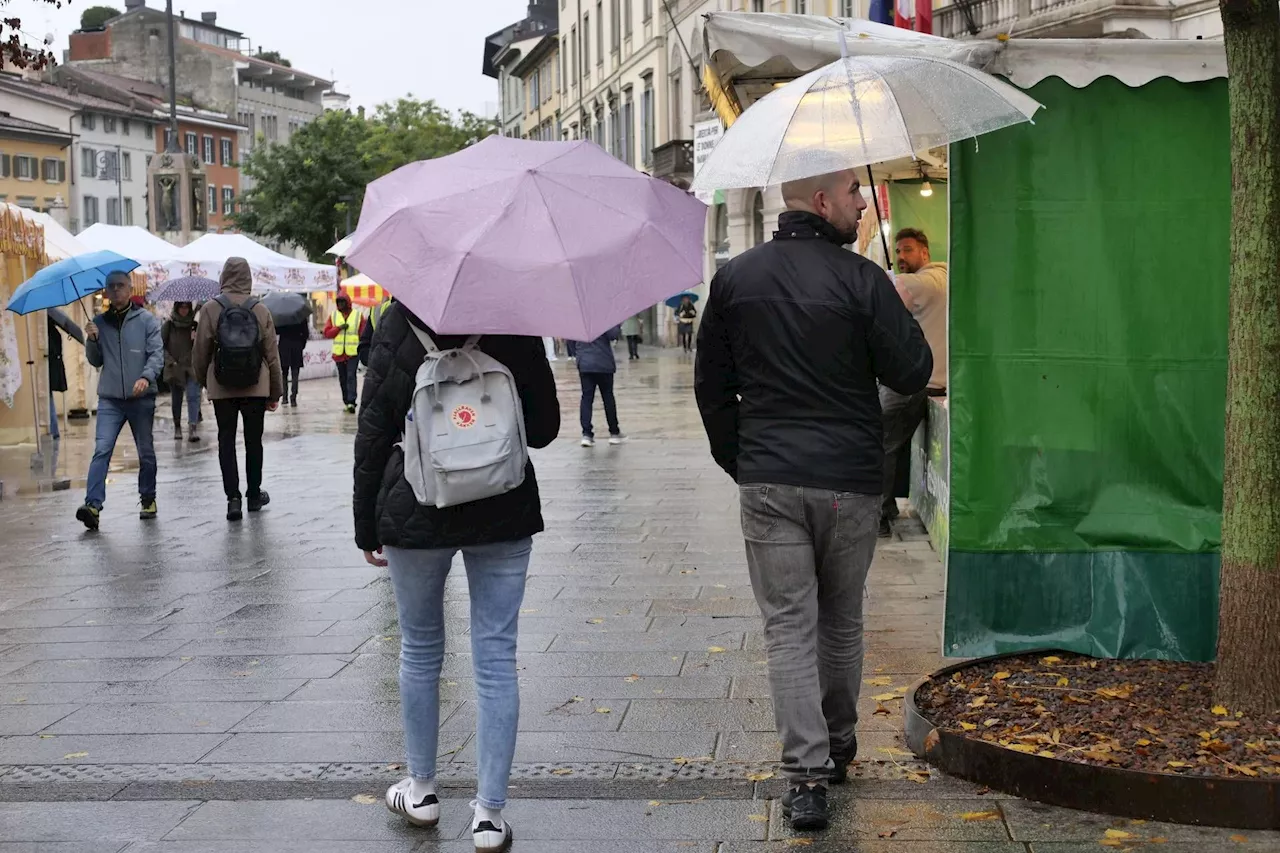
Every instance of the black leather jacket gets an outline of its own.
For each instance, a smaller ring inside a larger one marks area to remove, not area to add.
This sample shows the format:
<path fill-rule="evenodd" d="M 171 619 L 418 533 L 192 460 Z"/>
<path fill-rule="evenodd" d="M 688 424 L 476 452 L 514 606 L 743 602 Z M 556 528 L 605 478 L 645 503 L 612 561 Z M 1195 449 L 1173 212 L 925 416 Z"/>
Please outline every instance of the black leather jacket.
<path fill-rule="evenodd" d="M 905 307 L 888 277 L 876 264 L 843 248 L 835 229 L 817 215 L 789 210 L 781 216 L 775 238 L 734 258 L 714 277 L 699 336 L 694 388 L 714 458 L 738 483 L 774 483 L 874 495 L 882 491 L 883 437 L 877 381 L 905 395 L 925 389 L 932 371 L 932 356 L 921 329 Z"/>

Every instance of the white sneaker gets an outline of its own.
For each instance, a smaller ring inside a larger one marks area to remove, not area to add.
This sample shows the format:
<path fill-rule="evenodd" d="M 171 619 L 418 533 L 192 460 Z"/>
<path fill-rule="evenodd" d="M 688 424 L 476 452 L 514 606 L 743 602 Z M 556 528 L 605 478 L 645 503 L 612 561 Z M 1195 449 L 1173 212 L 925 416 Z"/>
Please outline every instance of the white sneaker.
<path fill-rule="evenodd" d="M 611 435 L 608 441 L 609 445 L 619 445 L 624 443 L 627 439 L 626 435 L 620 434 L 615 435 Z"/>
<path fill-rule="evenodd" d="M 595 442 L 594 438 L 589 436 L 583 436 L 581 440 L 581 447 L 593 447 Z"/>
<path fill-rule="evenodd" d="M 511 847 L 514 835 L 510 824 L 503 820 L 501 827 L 495 827 L 493 823 L 487 820 L 481 822 L 473 828 L 473 835 L 475 850 L 479 853 L 503 853 Z"/>
<path fill-rule="evenodd" d="M 391 812 L 401 815 L 411 824 L 422 827 L 432 827 L 438 823 L 440 814 L 439 800 L 436 794 L 429 794 L 418 803 L 414 804 L 411 796 L 412 778 L 407 778 L 387 789 L 386 795 L 386 805 Z"/>

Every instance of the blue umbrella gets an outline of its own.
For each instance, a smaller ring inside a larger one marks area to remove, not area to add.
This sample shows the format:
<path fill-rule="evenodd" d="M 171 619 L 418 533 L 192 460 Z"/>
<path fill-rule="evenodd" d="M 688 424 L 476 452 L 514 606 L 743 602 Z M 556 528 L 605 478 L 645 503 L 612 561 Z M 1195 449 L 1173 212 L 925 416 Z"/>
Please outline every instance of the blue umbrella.
<path fill-rule="evenodd" d="M 152 298 L 156 302 L 189 302 L 193 303 L 212 299 L 220 294 L 220 283 L 212 279 L 195 276 L 187 276 L 166 281 L 155 293 Z"/>
<path fill-rule="evenodd" d="M 45 309 L 67 305 L 104 288 L 107 275 L 114 272 L 130 272 L 140 266 L 138 262 L 111 251 L 103 250 L 73 257 L 44 268 L 15 290 L 6 307 L 17 314 L 22 315 Z"/>
<path fill-rule="evenodd" d="M 700 298 L 698 294 L 690 292 L 685 292 L 671 297 L 664 301 L 669 308 L 675 309 L 679 307 L 684 297 L 689 297 L 693 303 L 698 302 Z"/>

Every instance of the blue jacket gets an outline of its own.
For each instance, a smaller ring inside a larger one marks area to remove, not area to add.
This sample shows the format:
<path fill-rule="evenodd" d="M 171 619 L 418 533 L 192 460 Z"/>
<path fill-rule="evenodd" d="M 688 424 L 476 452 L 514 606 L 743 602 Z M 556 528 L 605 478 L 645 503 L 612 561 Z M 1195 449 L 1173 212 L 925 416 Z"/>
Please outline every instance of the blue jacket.
<path fill-rule="evenodd" d="M 603 335 L 590 342 L 578 342 L 576 349 L 576 360 L 579 373 L 616 373 L 616 362 L 611 344 L 620 338 L 620 327 L 616 326 Z"/>
<path fill-rule="evenodd" d="M 139 378 L 146 378 L 150 386 L 145 395 L 155 395 L 158 389 L 157 382 L 163 368 L 163 346 L 160 323 L 154 315 L 132 305 L 119 323 L 109 314 L 101 314 L 94 318 L 98 329 L 97 340 L 86 340 L 86 357 L 91 365 L 101 369 L 98 386 L 98 397 L 125 400 L 133 398 L 133 386 Z"/>

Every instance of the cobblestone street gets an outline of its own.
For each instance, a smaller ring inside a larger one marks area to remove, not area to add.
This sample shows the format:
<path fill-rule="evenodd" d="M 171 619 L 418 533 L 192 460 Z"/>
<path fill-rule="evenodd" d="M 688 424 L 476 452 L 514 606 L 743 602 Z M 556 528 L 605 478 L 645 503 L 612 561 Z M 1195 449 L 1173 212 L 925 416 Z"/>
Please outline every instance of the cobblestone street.
<path fill-rule="evenodd" d="M 109 487 L 101 533 L 88 535 L 72 517 L 82 499 L 91 425 L 72 425 L 58 463 L 71 488 L 40 493 L 19 475 L 0 503 L 0 853 L 214 853 L 379 853 L 470 850 L 468 801 L 474 781 L 474 686 L 470 673 L 465 575 L 455 569 L 446 596 L 451 623 L 442 690 L 444 816 L 437 830 L 410 829 L 381 805 L 385 785 L 404 776 L 396 677 L 399 640 L 388 573 L 365 564 L 351 536 L 351 443 L 356 419 L 340 411 L 336 379 L 303 383 L 300 408 L 267 416 L 266 481 L 272 505 L 238 524 L 226 523 L 209 408 L 202 443 L 174 443 L 168 421 L 158 420 L 160 519 L 138 521 L 131 439 Z M 521 621 L 522 710 L 509 810 L 517 853 L 760 853 L 792 849 L 878 853 L 1075 853 L 1095 850 L 1114 827 L 1174 853 L 1280 849 L 1280 834 L 1247 833 L 1145 824 L 1024 803 L 931 773 L 902 746 L 901 700 L 876 703 L 873 694 L 902 691 L 944 661 L 938 653 L 944 583 L 941 563 L 920 531 L 907 522 L 878 551 L 867 594 L 868 644 L 859 759 L 852 785 L 832 791 L 836 818 L 826 835 L 796 839 L 781 819 L 776 740 L 758 612 L 744 566 L 735 487 L 710 459 L 693 400 L 691 359 L 646 348 L 644 361 L 620 365 L 618 398 L 626 445 L 578 447 L 578 381 L 571 362 L 559 361 L 562 439 L 535 455 L 548 530 L 537 538 Z M 29 448 L 0 455 L 0 473 L 25 469 Z"/>

